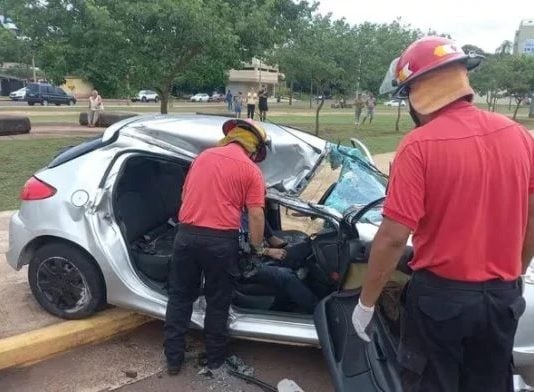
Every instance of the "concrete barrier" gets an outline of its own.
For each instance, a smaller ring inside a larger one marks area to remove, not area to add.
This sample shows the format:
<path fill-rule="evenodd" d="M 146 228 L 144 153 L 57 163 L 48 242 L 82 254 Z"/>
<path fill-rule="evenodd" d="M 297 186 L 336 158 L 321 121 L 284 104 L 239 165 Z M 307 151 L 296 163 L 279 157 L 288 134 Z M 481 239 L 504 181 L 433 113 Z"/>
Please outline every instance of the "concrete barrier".
<path fill-rule="evenodd" d="M 84 345 L 104 341 L 116 335 L 130 331 L 154 319 L 129 311 L 114 308 L 99 313 L 88 319 L 72 321 L 66 321 L 36 330 L 5 338 L 0 340 L 0 370 L 31 364 L 48 358 L 52 356 L 75 348 Z"/>
<path fill-rule="evenodd" d="M 24 116 L 4 115 L 0 115 L 0 136 L 9 135 L 25 134 L 29 133 L 31 129 L 31 125 L 29 117 Z"/>

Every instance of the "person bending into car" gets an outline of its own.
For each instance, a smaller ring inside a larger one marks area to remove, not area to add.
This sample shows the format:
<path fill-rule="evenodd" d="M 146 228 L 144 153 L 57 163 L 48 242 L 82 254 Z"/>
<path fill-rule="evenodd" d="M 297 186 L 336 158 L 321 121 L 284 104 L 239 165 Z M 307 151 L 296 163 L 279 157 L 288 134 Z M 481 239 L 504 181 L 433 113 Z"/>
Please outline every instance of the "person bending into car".
<path fill-rule="evenodd" d="M 265 159 L 269 142 L 262 126 L 251 120 L 232 119 L 223 124 L 224 137 L 217 147 L 208 149 L 199 154 L 192 164 L 186 178 L 182 194 L 182 203 L 179 213 L 179 229 L 175 240 L 168 285 L 168 300 L 164 330 L 164 349 L 169 374 L 173 375 L 179 372 L 184 360 L 185 337 L 192 313 L 192 304 L 198 297 L 202 273 L 204 277 L 204 293 L 207 305 L 204 326 L 204 334 L 207 356 L 207 367 L 211 370 L 220 368 L 226 359 L 227 327 L 228 316 L 235 280 L 239 275 L 238 264 L 238 232 L 240 225 L 241 213 L 246 207 L 250 224 L 250 242 L 257 254 L 264 254 L 263 246 L 265 189 L 263 176 L 256 163 Z"/>
<path fill-rule="evenodd" d="M 404 294 L 404 308 L 398 354 L 404 391 L 489 392 L 513 391 L 512 348 L 518 321 L 525 308 L 520 275 L 526 271 L 534 252 L 534 141 L 526 129 L 503 115 L 483 111 L 472 104 L 474 93 L 469 84 L 468 71 L 481 61 L 476 55 L 467 55 L 451 40 L 440 37 L 426 37 L 412 43 L 391 68 L 396 72 L 397 98 L 408 98 L 416 128 L 405 137 L 397 150 L 383 211 L 384 218 L 372 245 L 368 269 L 359 300 L 352 317 L 356 332 L 363 340 L 370 341 L 367 329 L 379 296 L 404 251 L 407 239 L 413 231 L 414 258 L 409 264 L 413 272 Z"/>

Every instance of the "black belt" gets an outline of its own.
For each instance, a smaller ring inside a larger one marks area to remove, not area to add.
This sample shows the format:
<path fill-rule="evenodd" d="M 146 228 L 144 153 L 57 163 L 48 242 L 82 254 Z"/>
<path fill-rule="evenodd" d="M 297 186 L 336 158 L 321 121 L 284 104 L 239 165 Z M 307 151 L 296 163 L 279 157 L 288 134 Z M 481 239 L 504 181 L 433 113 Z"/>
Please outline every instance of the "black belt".
<path fill-rule="evenodd" d="M 521 287 L 519 279 L 508 281 L 497 279 L 479 282 L 472 282 L 452 280 L 441 277 L 427 270 L 419 270 L 413 272 L 411 278 L 411 282 L 416 283 L 418 282 L 431 285 L 436 288 L 465 290 L 474 291 L 499 290 L 513 289 Z"/>
<path fill-rule="evenodd" d="M 202 235 L 218 237 L 229 238 L 234 239 L 238 239 L 239 231 L 237 230 L 226 230 L 209 228 L 180 223 L 179 226 L 179 230 L 184 232 L 196 235 Z"/>

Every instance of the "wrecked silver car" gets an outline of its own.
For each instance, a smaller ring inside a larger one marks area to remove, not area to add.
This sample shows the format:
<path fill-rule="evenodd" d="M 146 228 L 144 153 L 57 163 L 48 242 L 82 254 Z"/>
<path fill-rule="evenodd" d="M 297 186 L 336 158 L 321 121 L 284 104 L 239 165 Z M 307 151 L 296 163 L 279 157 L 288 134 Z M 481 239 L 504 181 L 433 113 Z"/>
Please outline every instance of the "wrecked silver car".
<path fill-rule="evenodd" d="M 215 144 L 222 136 L 221 127 L 226 118 L 203 115 L 158 116 L 135 117 L 110 126 L 102 136 L 63 151 L 27 182 L 23 190 L 21 209 L 12 217 L 7 261 L 15 270 L 29 264 L 28 275 L 31 290 L 43 308 L 55 315 L 68 319 L 85 318 L 107 304 L 132 309 L 163 320 L 167 301 L 166 285 L 182 185 L 191 162 L 200 151 Z M 288 239 L 304 262 L 297 275 L 322 300 L 313 315 L 299 313 L 288 304 L 279 309 L 276 290 L 267 285 L 253 284 L 243 277 L 238 283 L 229 319 L 229 330 L 234 337 L 293 344 L 322 345 L 337 390 L 400 391 L 395 354 L 399 331 L 399 295 L 411 272 L 406 264 L 412 254 L 409 245 L 397 273 L 382 296 L 374 323 L 376 332 L 370 345 L 357 338 L 350 320 L 366 266 L 370 245 L 381 219 L 381 210 L 387 179 L 375 166 L 366 148 L 356 140 L 353 148 L 333 145 L 311 135 L 293 128 L 266 123 L 265 127 L 272 140 L 272 151 L 261 166 L 268 187 L 266 217 L 279 236 Z M 519 324 L 513 356 L 518 365 L 534 364 L 534 275 L 531 269 L 526 286 L 527 309 Z M 203 328 L 205 301 L 201 296 L 195 304 L 191 322 L 194 327 Z"/>

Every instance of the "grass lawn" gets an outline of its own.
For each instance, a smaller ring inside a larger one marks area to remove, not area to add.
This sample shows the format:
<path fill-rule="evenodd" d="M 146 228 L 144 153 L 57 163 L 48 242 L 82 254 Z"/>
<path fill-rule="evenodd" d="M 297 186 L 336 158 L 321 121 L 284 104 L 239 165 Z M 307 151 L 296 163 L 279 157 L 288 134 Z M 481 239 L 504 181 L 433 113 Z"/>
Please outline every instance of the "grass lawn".
<path fill-rule="evenodd" d="M 352 109 L 333 109 L 325 106 L 320 117 L 320 132 L 319 136 L 334 143 L 349 144 L 350 137 L 355 137 L 364 142 L 373 154 L 377 154 L 394 151 L 402 137 L 414 126 L 405 108 L 402 111 L 399 133 L 395 131 L 396 109 L 378 106 L 373 123 L 355 127 Z M 19 203 L 18 196 L 25 181 L 38 169 L 45 166 L 61 147 L 80 143 L 84 138 L 65 137 L 67 138 L 44 138 L 24 140 L 10 140 L 0 141 L 0 155 L 3 159 L 3 164 L 0 169 L 0 211 L 17 208 Z M 296 127 L 311 132 L 315 129 L 315 110 L 309 108 L 305 102 L 300 102 L 291 107 L 286 104 L 272 104 L 268 116 L 268 120 Z M 11 107 L 9 111 L 2 107 L 0 113 L 25 114 L 30 116 L 32 123 L 62 122 L 66 125 L 78 123 L 78 114 L 86 108 L 79 107 Z M 186 112 L 227 113 L 224 105 L 186 104 L 170 108 L 170 113 Z M 158 111 L 158 105 L 108 105 L 106 111 L 129 111 L 142 113 Z M 521 109 L 518 120 L 529 129 L 534 129 L 534 119 L 527 119 L 527 110 Z M 498 110 L 504 114 L 511 115 L 503 104 Z"/>
<path fill-rule="evenodd" d="M 31 177 L 34 172 L 48 164 L 60 148 L 67 146 L 77 144 L 84 140 L 83 138 L 41 138 L 43 139 L 16 140 L 0 141 L 0 155 L 3 161 L 0 171 L 0 211 L 14 209 L 18 208 L 19 202 L 19 194 L 25 182 Z"/>

